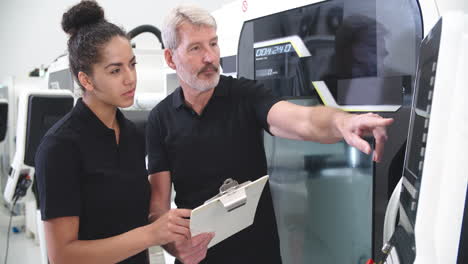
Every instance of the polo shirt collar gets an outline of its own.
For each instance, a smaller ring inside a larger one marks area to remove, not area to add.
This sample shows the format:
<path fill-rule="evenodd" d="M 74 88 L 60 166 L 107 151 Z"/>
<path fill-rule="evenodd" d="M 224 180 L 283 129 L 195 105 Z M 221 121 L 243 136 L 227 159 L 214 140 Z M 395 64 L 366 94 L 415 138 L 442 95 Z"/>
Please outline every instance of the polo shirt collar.
<path fill-rule="evenodd" d="M 174 92 L 173 101 L 173 106 L 177 109 L 183 106 L 184 104 L 184 96 L 182 90 L 183 89 L 179 86 Z"/>
<path fill-rule="evenodd" d="M 178 109 L 184 105 L 185 105 L 185 100 L 182 88 L 179 86 L 174 92 L 173 101 L 172 99 L 174 108 Z M 220 76 L 220 79 L 217 86 L 216 86 L 212 97 L 221 97 L 226 96 L 228 91 L 226 85 L 222 85 L 221 83 L 223 82 L 224 76 Z"/>
<path fill-rule="evenodd" d="M 114 130 L 106 126 L 83 101 L 82 98 L 79 98 L 73 110 L 82 122 L 86 123 L 87 130 L 88 130 L 92 133 L 96 133 L 108 135 L 110 133 L 114 134 Z M 122 132 L 125 124 L 125 118 L 119 109 L 117 109 L 116 116 L 118 123 Z"/>

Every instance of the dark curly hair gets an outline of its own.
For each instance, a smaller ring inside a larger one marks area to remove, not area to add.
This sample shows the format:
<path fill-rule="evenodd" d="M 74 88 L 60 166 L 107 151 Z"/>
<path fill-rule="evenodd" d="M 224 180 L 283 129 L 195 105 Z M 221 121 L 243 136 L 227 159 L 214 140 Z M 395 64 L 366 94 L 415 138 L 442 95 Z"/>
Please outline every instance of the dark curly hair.
<path fill-rule="evenodd" d="M 81 88 L 84 89 L 78 80 L 78 74 L 80 71 L 92 76 L 92 65 L 97 63 L 101 60 L 100 52 L 102 47 L 115 36 L 120 36 L 128 39 L 126 32 L 121 28 L 112 23 L 108 22 L 104 17 L 104 11 L 95 1 L 85 0 L 75 5 L 63 14 L 61 25 L 64 31 L 71 36 L 68 41 L 69 64 L 72 72 Z"/>

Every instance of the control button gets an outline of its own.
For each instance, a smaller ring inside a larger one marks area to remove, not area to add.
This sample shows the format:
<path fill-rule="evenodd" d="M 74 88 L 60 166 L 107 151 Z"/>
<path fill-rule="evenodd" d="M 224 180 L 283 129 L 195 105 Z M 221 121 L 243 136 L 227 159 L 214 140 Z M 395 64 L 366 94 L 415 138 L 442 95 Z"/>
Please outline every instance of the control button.
<path fill-rule="evenodd" d="M 433 92 L 431 89 L 428 93 L 428 100 L 431 100 L 432 98 Z"/>
<path fill-rule="evenodd" d="M 416 209 L 416 205 L 417 205 L 415 201 L 411 202 L 411 211 L 415 211 Z"/>
<path fill-rule="evenodd" d="M 425 143 L 427 139 L 427 133 L 424 133 L 422 137 L 422 142 Z"/>
<path fill-rule="evenodd" d="M 434 62 L 432 66 L 432 72 L 435 72 L 436 71 L 437 63 L 438 62 Z"/>
<path fill-rule="evenodd" d="M 418 167 L 419 171 L 421 171 L 423 167 L 423 161 L 420 161 Z"/>
<path fill-rule="evenodd" d="M 434 84 L 435 79 L 433 75 L 430 80 L 430 86 L 433 86 Z"/>
<path fill-rule="evenodd" d="M 423 157 L 424 157 L 425 152 L 425 148 L 423 146 L 421 149 L 420 156 Z"/>

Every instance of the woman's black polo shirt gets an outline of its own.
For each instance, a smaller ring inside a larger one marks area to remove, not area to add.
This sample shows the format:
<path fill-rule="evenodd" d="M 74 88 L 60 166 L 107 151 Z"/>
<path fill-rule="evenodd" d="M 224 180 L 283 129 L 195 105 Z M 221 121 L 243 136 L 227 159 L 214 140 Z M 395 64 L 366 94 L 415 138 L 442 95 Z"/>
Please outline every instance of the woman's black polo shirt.
<path fill-rule="evenodd" d="M 280 100 L 272 96 L 271 91 L 253 81 L 221 76 L 220 81 L 202 114 L 198 116 L 193 110 L 185 105 L 182 91 L 180 87 L 155 107 L 150 114 L 147 126 L 147 148 L 150 174 L 163 171 L 170 171 L 176 194 L 175 202 L 179 208 L 195 208 L 219 192 L 219 188 L 225 179 L 232 178 L 240 183 L 249 180 L 255 180 L 267 174 L 267 166 L 262 135 L 264 130 L 268 130 L 267 115 L 270 108 Z M 253 225 L 211 248 L 204 263 L 280 263 L 281 259 L 275 218 L 269 186 L 267 185 L 264 190 L 257 209 L 255 220 Z"/>
<path fill-rule="evenodd" d="M 117 110 L 117 118 L 120 128 L 120 139 L 117 145 L 114 131 L 105 126 L 91 110 L 79 99 L 72 111 L 54 125 L 45 135 L 39 147 L 35 158 L 36 176 L 40 201 L 40 207 L 43 220 L 59 217 L 72 216 L 79 216 L 80 220 L 78 239 L 83 240 L 101 239 L 117 235 L 147 224 L 150 198 L 150 190 L 145 163 L 144 137 L 138 133 L 135 125 L 125 118 L 121 112 Z M 121 263 L 148 263 L 147 250 L 128 259 Z"/>

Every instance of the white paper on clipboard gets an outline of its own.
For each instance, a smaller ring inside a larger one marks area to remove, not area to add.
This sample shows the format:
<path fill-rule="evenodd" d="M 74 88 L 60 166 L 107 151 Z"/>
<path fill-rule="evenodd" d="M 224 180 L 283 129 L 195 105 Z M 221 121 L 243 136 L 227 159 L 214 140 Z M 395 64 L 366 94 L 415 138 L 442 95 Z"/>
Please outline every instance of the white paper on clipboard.
<path fill-rule="evenodd" d="M 190 221 L 191 236 L 195 236 L 201 233 L 214 232 L 215 236 L 208 245 L 209 248 L 249 226 L 253 223 L 258 203 L 265 185 L 269 177 L 267 174 L 253 182 L 247 182 L 239 185 L 235 184 L 226 190 L 221 190 L 225 185 L 220 188 L 221 193 L 209 200 L 204 204 L 192 210 Z"/>

